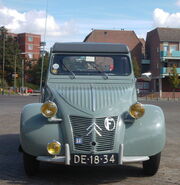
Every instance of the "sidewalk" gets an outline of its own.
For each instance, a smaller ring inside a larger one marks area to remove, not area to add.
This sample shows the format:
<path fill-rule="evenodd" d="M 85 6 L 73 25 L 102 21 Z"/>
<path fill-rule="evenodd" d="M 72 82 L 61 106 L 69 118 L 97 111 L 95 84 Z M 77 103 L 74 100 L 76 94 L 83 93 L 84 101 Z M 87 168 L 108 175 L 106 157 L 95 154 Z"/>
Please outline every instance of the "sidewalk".
<path fill-rule="evenodd" d="M 156 97 L 158 98 L 144 97 L 138 97 L 138 100 L 141 101 L 180 101 L 180 98 L 160 98 Z"/>

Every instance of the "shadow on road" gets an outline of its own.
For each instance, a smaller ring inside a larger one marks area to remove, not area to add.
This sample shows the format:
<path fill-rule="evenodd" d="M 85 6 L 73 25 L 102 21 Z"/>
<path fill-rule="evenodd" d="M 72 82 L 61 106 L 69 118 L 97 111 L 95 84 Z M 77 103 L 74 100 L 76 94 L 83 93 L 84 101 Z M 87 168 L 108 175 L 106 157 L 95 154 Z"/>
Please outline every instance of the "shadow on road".
<path fill-rule="evenodd" d="M 18 134 L 10 134 L 6 135 L 0 135 L 0 141 L 1 145 L 0 150 L 0 183 L 5 184 L 5 182 L 8 184 L 54 184 L 71 185 L 75 185 L 88 184 L 92 185 L 105 184 L 103 183 L 109 184 L 122 181 L 129 177 L 143 177 L 141 167 L 132 166 L 106 167 L 90 167 L 70 167 L 60 166 L 55 164 L 51 164 L 43 163 L 41 164 L 39 173 L 34 178 L 28 178 L 25 174 L 23 169 L 22 158 L 22 154 L 18 152 L 19 138 Z"/>

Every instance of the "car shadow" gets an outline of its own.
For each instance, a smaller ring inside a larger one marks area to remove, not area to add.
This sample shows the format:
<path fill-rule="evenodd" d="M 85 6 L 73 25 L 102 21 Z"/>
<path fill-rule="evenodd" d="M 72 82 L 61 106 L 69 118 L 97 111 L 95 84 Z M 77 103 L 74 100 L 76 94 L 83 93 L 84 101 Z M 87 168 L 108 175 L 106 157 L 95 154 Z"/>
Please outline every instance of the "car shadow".
<path fill-rule="evenodd" d="M 41 163 L 39 171 L 36 176 L 30 178 L 26 176 L 23 168 L 22 155 L 18 150 L 19 144 L 19 134 L 8 134 L 6 135 L 0 135 L 0 145 L 1 143 L 0 152 L 0 183 L 15 184 L 49 184 L 76 185 L 87 184 L 92 185 L 105 184 L 103 183 L 109 184 L 117 182 L 121 182 L 130 177 L 137 177 L 141 178 L 143 177 L 141 165 L 132 166 L 126 165 L 115 167 L 69 167 L 61 165 L 45 163 Z"/>

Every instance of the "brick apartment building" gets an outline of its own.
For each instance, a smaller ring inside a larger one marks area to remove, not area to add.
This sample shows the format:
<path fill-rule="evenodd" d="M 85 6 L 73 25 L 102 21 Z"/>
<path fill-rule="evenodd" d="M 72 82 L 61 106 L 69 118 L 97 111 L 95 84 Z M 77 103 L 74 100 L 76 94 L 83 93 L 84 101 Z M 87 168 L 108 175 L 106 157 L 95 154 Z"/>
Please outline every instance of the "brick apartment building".
<path fill-rule="evenodd" d="M 147 72 L 151 71 L 150 70 L 150 60 L 147 59 L 146 54 L 145 48 L 146 40 L 145 42 L 144 38 L 139 38 L 140 41 L 142 45 L 142 54 L 141 67 L 141 71 L 142 73 Z"/>
<path fill-rule="evenodd" d="M 22 33 L 18 34 L 18 40 L 17 38 L 19 45 L 20 49 L 22 52 L 23 53 L 27 53 L 26 55 L 26 57 L 27 55 L 30 60 L 38 60 L 40 56 L 40 50 L 41 36 L 36 34 L 26 33 Z"/>
<path fill-rule="evenodd" d="M 150 70 L 152 73 L 151 89 L 155 92 L 159 92 L 160 97 L 164 96 L 163 95 L 163 92 L 168 92 L 172 91 L 172 88 L 169 82 L 169 73 L 172 68 L 173 65 L 176 65 L 177 69 L 177 71 L 180 76 L 180 29 L 176 28 L 157 28 L 147 33 L 146 44 L 146 53 L 147 57 L 150 61 Z"/>
<path fill-rule="evenodd" d="M 41 39 L 41 35 L 29 33 L 22 33 L 16 34 L 12 33 L 8 33 L 9 36 L 11 36 L 16 39 L 19 45 L 19 49 L 21 50 L 22 56 L 23 56 L 30 61 L 37 61 L 39 59 L 40 55 L 40 47 Z"/>
<path fill-rule="evenodd" d="M 134 31 L 120 30 L 93 30 L 89 35 L 88 34 L 84 40 L 84 42 L 104 42 L 115 43 L 119 43 L 126 44 L 129 48 L 131 52 L 132 58 L 136 58 L 137 62 L 138 60 L 139 65 L 141 65 L 142 53 L 142 46 L 141 42 L 136 35 Z"/>

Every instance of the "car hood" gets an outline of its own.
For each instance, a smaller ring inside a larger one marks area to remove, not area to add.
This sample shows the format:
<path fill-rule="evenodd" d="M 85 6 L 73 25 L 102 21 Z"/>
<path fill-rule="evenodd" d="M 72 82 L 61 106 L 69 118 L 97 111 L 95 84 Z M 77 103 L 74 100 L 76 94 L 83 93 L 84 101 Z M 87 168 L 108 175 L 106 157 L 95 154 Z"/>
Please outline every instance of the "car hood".
<path fill-rule="evenodd" d="M 134 83 L 122 84 L 74 84 L 70 83 L 72 84 L 48 84 L 48 89 L 51 91 L 52 95 L 56 100 L 58 102 L 62 99 L 69 105 L 79 110 L 84 112 L 91 113 L 108 112 L 112 114 L 116 114 L 123 111 L 127 111 L 131 105 L 137 101 L 136 91 Z"/>

